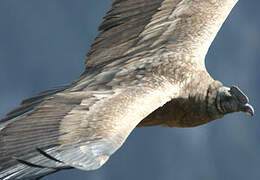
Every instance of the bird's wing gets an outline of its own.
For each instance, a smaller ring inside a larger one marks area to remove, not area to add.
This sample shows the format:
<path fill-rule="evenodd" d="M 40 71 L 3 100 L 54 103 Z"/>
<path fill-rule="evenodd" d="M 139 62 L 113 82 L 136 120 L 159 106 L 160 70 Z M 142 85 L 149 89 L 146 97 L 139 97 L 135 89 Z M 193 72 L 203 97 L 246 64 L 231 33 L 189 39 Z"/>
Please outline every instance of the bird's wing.
<path fill-rule="evenodd" d="M 52 91 L 48 91 L 23 103 L 21 107 L 8 114 L 0 123 L 0 179 L 16 179 L 20 178 L 29 179 L 34 179 L 44 175 L 64 168 L 73 167 L 89 170 L 98 168 L 119 148 L 133 129 L 142 119 L 167 102 L 174 98 L 179 96 L 182 80 L 179 76 L 169 78 L 161 73 L 169 63 L 178 63 L 187 56 L 204 57 L 210 44 L 227 15 L 237 0 L 124 0 L 116 0 L 101 26 L 102 31 L 93 44 L 86 63 L 86 70 L 80 78 L 69 87 L 62 87 Z M 167 52 L 171 54 L 173 58 L 167 58 Z"/>
<path fill-rule="evenodd" d="M 19 113 L 19 109 L 10 113 L 2 121 L 0 135 L 0 178 L 3 179 L 35 178 L 64 168 L 73 167 L 88 170 L 95 169 L 99 167 L 108 160 L 109 156 L 117 150 L 123 143 L 129 134 L 142 119 L 159 107 L 169 101 L 178 94 L 178 89 L 174 88 L 166 79 L 152 75 L 150 79 L 128 87 L 108 90 L 88 91 L 73 91 L 70 89 L 48 96 L 40 100 L 39 104 L 34 105 L 33 102 L 28 101 L 23 106 L 32 107 L 16 116 L 12 113 Z"/>
<path fill-rule="evenodd" d="M 185 56 L 188 58 L 195 56 L 204 63 L 204 58 L 211 43 L 231 10 L 238 0 L 148 0 L 116 0 L 111 9 L 104 18 L 104 21 L 98 29 L 102 31 L 96 38 L 89 51 L 86 63 L 86 71 L 90 70 L 94 67 L 95 68 L 108 65 L 113 66 L 119 66 L 131 60 L 127 57 L 133 57 L 137 55 L 147 55 L 152 56 L 156 52 L 165 54 L 170 53 L 176 58 Z"/>

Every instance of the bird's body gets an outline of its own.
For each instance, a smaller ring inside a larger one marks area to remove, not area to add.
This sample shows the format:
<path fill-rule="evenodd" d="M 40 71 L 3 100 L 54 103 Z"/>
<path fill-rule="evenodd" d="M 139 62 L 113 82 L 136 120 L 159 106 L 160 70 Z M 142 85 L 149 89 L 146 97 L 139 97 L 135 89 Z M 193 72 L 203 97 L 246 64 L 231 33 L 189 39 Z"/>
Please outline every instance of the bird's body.
<path fill-rule="evenodd" d="M 152 126 L 156 125 L 184 127 L 191 127 L 203 124 L 222 117 L 227 113 L 241 111 L 253 114 L 253 110 L 243 93 L 236 87 L 226 88 L 220 82 L 213 79 L 206 70 L 204 60 L 209 47 L 218 31 L 237 0 L 115 0 L 112 10 L 107 13 L 100 28 L 101 32 L 95 40 L 88 55 L 85 71 L 80 78 L 68 86 L 59 87 L 53 90 L 46 91 L 33 98 L 24 101 L 19 108 L 11 112 L 1 120 L 0 129 L 0 179 L 34 179 L 59 170 L 72 167 L 88 170 L 96 169 L 103 165 L 108 159 L 124 142 L 133 129 L 137 126 Z"/>

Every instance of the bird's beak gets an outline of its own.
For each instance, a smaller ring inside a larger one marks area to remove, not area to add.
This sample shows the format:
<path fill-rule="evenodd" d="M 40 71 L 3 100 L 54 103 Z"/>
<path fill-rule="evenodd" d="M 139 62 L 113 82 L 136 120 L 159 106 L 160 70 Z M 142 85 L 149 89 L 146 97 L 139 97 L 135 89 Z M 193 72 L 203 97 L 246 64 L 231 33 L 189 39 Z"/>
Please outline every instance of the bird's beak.
<path fill-rule="evenodd" d="M 251 105 L 247 103 L 248 104 L 243 105 L 243 107 L 241 107 L 241 112 L 244 112 L 252 116 L 254 115 L 254 109 Z"/>
<path fill-rule="evenodd" d="M 238 107 L 241 112 L 244 112 L 252 116 L 254 115 L 254 108 L 249 104 L 249 100 L 247 96 L 237 87 L 236 86 L 232 86 L 229 91 L 231 95 L 235 97 L 239 103 L 239 106 Z"/>

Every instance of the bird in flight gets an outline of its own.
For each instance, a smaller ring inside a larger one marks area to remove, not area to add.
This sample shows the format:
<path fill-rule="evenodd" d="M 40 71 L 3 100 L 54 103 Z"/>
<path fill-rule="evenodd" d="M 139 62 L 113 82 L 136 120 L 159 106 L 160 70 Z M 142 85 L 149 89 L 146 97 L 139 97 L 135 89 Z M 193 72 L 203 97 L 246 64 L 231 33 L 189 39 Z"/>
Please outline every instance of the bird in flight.
<path fill-rule="evenodd" d="M 253 115 L 254 111 L 252 106 L 248 104 L 248 97 L 236 86 L 227 87 L 210 76 L 205 67 L 205 59 L 208 49 L 221 26 L 238 0 L 115 0 L 110 11 L 105 15 L 103 23 L 99 26 L 100 33 L 95 39 L 87 56 L 85 72 L 78 79 L 69 85 L 59 87 L 42 92 L 36 96 L 23 101 L 20 106 L 7 114 L 0 122 L 0 179 L 6 180 L 13 179 L 39 179 L 44 176 L 57 171 L 70 168 L 77 168 L 85 170 L 95 170 L 102 166 L 116 150 L 120 148 L 128 136 L 135 127 L 154 126 L 181 127 L 192 127 L 204 124 L 223 117 L 226 114 L 234 112 L 243 112 Z"/>

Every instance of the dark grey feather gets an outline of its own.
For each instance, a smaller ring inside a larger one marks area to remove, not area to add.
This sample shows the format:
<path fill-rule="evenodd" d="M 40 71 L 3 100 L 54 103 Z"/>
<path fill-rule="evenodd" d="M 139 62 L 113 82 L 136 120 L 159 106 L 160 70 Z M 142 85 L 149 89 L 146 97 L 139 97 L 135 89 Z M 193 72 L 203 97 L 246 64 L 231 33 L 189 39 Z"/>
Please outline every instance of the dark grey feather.
<path fill-rule="evenodd" d="M 91 49 L 88 54 L 88 58 L 86 61 L 87 70 L 89 68 L 98 66 L 106 63 L 112 60 L 115 60 L 121 57 L 123 57 L 125 52 L 129 49 L 134 46 L 138 39 L 139 34 L 143 31 L 146 25 L 149 24 L 152 17 L 158 10 L 163 0 L 153 0 L 149 1 L 145 0 L 135 0 L 131 1 L 115 1 L 111 9 L 104 18 L 104 22 L 100 26 L 101 33 L 97 36 L 94 42 L 91 47 Z"/>

